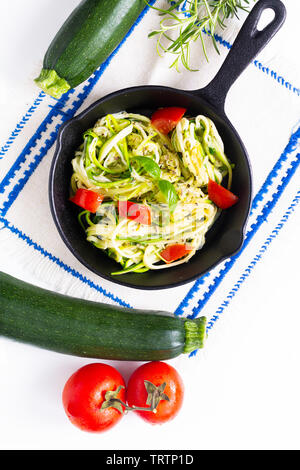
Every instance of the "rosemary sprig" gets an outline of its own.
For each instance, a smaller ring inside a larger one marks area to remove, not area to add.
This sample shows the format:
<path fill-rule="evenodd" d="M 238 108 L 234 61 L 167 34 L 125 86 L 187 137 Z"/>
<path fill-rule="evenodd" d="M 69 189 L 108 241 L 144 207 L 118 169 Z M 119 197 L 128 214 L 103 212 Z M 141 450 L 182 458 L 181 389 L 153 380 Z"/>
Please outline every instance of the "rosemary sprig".
<path fill-rule="evenodd" d="M 150 32 L 149 37 L 158 36 L 157 41 L 157 51 L 160 56 L 164 53 L 169 53 L 175 55 L 175 60 L 171 63 L 170 68 L 175 68 L 179 71 L 180 62 L 188 70 L 193 71 L 197 70 L 191 68 L 190 64 L 191 46 L 194 41 L 200 40 L 205 57 L 208 62 L 208 56 L 204 36 L 205 35 L 210 38 L 217 53 L 219 53 L 219 51 L 215 37 L 216 26 L 226 29 L 228 19 L 238 15 L 239 10 L 248 11 L 250 0 L 180 0 L 174 1 L 168 0 L 170 7 L 165 9 L 155 7 L 148 4 L 147 0 L 144 0 L 150 7 L 158 11 L 163 18 L 160 22 L 160 29 Z"/>

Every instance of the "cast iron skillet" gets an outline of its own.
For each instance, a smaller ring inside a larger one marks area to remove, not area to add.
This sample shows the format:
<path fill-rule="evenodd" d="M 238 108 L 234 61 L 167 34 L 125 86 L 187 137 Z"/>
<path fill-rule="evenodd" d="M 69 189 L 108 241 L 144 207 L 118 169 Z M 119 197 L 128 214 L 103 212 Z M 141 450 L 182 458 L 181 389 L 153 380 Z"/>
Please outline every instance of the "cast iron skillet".
<path fill-rule="evenodd" d="M 63 125 L 59 133 L 58 142 L 50 174 L 50 204 L 53 217 L 62 239 L 76 258 L 93 272 L 108 280 L 134 288 L 147 289 L 170 288 L 196 279 L 226 258 L 236 253 L 242 247 L 244 227 L 249 213 L 251 201 L 251 173 L 247 152 L 239 136 L 226 116 L 224 109 L 225 98 L 231 86 L 241 73 L 270 40 L 285 22 L 286 9 L 280 0 L 260 0 L 250 13 L 218 74 L 210 84 L 201 90 L 185 91 L 159 86 L 143 86 L 125 89 L 111 94 L 94 103 L 86 110 Z M 208 116 L 216 125 L 225 144 L 225 151 L 235 166 L 232 191 L 239 196 L 239 203 L 231 209 L 224 211 L 207 235 L 206 243 L 189 262 L 173 268 L 139 274 L 131 273 L 120 276 L 111 276 L 111 272 L 119 270 L 120 266 L 103 252 L 86 241 L 83 231 L 77 221 L 78 208 L 69 201 L 69 184 L 72 172 L 71 162 L 75 151 L 81 143 L 83 132 L 92 127 L 102 115 L 124 111 L 139 113 L 150 116 L 158 107 L 178 106 L 187 108 L 190 116 L 201 114 Z M 276 13 L 273 20 L 262 32 L 256 29 L 263 10 L 270 8 Z"/>

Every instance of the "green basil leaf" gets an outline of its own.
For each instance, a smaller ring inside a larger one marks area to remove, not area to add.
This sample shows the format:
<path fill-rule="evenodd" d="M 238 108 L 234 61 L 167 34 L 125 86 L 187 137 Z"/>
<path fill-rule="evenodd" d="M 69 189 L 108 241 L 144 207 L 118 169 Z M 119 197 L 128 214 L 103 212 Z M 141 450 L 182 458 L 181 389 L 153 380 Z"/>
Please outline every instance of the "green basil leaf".
<path fill-rule="evenodd" d="M 132 158 L 131 161 L 137 162 L 140 168 L 142 168 L 154 179 L 159 179 L 160 177 L 161 171 L 159 166 L 155 161 L 148 157 L 140 156 L 139 156 Z"/>
<path fill-rule="evenodd" d="M 175 209 L 179 200 L 177 193 L 175 189 L 174 185 L 167 180 L 161 180 L 158 182 L 159 188 L 169 206 L 170 211 L 173 212 Z"/>

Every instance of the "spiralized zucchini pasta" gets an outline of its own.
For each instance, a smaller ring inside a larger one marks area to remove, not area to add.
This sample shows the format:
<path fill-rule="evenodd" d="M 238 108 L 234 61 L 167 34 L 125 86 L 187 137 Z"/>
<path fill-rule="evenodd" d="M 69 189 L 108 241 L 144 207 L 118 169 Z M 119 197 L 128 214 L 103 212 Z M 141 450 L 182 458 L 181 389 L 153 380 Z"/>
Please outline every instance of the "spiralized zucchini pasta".
<path fill-rule="evenodd" d="M 220 185 L 226 176 L 229 190 L 232 182 L 232 166 L 225 155 L 223 143 L 213 122 L 207 117 L 200 115 L 194 118 L 180 117 L 170 133 L 162 132 L 154 120 L 142 115 L 124 112 L 107 115 L 101 118 L 92 129 L 87 130 L 84 134 L 82 144 L 76 152 L 72 161 L 73 173 L 71 180 L 71 200 L 83 208 L 78 217 L 88 241 L 119 263 L 120 269 L 111 274 L 117 275 L 133 272 L 141 273 L 151 270 L 158 270 L 173 267 L 186 262 L 204 245 L 206 233 L 215 221 L 220 210 L 207 192 L 210 180 Z"/>

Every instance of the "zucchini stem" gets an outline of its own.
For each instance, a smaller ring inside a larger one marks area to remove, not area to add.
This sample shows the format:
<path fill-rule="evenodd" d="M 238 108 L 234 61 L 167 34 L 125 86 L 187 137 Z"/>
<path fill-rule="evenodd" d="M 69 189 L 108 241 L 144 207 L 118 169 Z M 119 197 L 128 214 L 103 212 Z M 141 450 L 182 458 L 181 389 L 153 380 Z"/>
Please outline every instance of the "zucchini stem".
<path fill-rule="evenodd" d="M 184 353 L 189 354 L 198 349 L 203 349 L 207 335 L 206 332 L 206 327 L 207 321 L 206 317 L 200 317 L 199 319 L 191 320 L 186 320 L 184 325 L 186 333 Z"/>
<path fill-rule="evenodd" d="M 59 76 L 55 70 L 42 69 L 39 77 L 35 79 L 35 83 L 46 93 L 51 96 L 57 99 L 60 99 L 62 95 L 72 88 L 67 81 Z"/>

